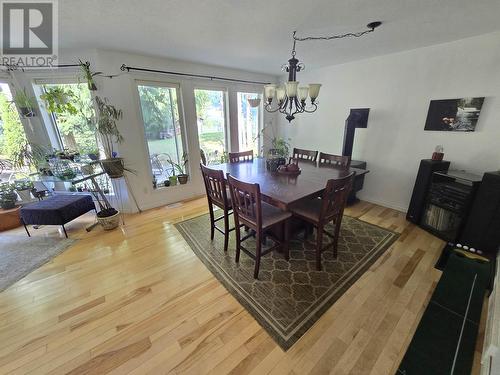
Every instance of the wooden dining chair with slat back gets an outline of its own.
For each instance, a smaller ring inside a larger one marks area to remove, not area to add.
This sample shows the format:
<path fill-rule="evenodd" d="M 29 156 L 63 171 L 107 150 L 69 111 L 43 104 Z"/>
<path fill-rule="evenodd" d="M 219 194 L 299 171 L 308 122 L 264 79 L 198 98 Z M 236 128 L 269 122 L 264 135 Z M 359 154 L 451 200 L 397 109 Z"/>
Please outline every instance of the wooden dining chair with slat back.
<path fill-rule="evenodd" d="M 318 151 L 315 151 L 303 149 L 294 148 L 292 158 L 297 159 L 304 160 L 312 163 L 316 163 L 318 154 Z"/>
<path fill-rule="evenodd" d="M 232 163 L 237 163 L 242 162 L 253 161 L 253 152 L 254 151 L 250 150 L 249 151 L 237 152 L 230 152 L 229 155 L 229 162 Z"/>
<path fill-rule="evenodd" d="M 244 182 L 229 175 L 227 176 L 233 204 L 233 208 L 236 231 L 236 262 L 239 262 L 240 254 L 241 250 L 255 260 L 254 278 L 258 277 L 260 265 L 261 257 L 280 247 L 283 249 L 285 259 L 289 260 L 288 241 L 289 234 L 288 226 L 291 213 L 283 211 L 271 205 L 261 201 L 260 184 L 248 183 Z M 262 241 L 264 232 L 272 227 L 278 225 L 282 225 L 283 239 L 279 240 L 270 234 L 267 235 L 273 240 L 274 245 L 262 252 Z M 243 246 L 242 242 L 255 235 L 255 254 Z M 240 226 L 246 226 L 254 231 L 242 237 L 239 230 Z"/>
<path fill-rule="evenodd" d="M 228 247 L 229 235 L 235 228 L 229 228 L 229 216 L 232 212 L 232 203 L 224 177 L 224 173 L 220 170 L 212 169 L 200 164 L 208 201 L 211 226 L 211 240 L 214 240 L 215 229 L 224 235 L 224 251 L 226 252 Z M 223 211 L 223 215 L 215 219 L 214 205 L 222 209 Z M 215 223 L 220 220 L 224 220 L 224 230 L 220 229 Z"/>
<path fill-rule="evenodd" d="M 343 178 L 336 180 L 329 180 L 322 195 L 322 199 L 314 199 L 303 202 L 291 208 L 292 214 L 297 217 L 313 225 L 317 230 L 316 257 L 316 266 L 317 270 L 321 270 L 321 254 L 327 247 L 323 248 L 323 233 L 332 238 L 332 243 L 328 245 L 333 247 L 333 252 L 335 259 L 337 255 L 338 240 L 342 218 L 347 199 L 352 188 L 354 172 Z M 324 228 L 331 221 L 334 226 L 334 233 L 327 232 Z"/>
<path fill-rule="evenodd" d="M 335 155 L 321 152 L 319 153 L 318 164 L 320 166 L 335 166 L 344 168 L 348 168 L 350 165 L 350 158 L 349 156 L 345 156 Z"/>

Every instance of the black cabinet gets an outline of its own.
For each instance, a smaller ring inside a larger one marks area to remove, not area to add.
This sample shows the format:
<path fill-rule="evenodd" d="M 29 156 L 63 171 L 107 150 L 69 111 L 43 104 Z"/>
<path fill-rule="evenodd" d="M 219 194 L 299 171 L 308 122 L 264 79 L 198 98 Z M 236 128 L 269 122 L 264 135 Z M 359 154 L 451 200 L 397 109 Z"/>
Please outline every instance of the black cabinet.
<path fill-rule="evenodd" d="M 424 205 L 428 190 L 431 182 L 432 174 L 437 171 L 447 171 L 450 165 L 450 161 L 436 161 L 429 159 L 421 160 L 415 183 L 414 188 L 406 218 L 410 221 L 416 224 L 419 224 L 421 219 L 424 208 Z"/>

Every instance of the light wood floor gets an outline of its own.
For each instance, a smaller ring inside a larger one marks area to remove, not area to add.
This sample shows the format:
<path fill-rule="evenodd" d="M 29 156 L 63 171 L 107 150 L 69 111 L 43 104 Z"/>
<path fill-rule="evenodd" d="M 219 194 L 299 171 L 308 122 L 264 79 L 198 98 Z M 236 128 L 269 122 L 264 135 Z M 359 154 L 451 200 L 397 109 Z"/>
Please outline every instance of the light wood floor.
<path fill-rule="evenodd" d="M 440 274 L 433 266 L 443 245 L 441 241 L 407 222 L 402 212 L 362 202 L 348 209 L 347 214 L 401 233 L 400 238 L 319 320 L 287 353 L 283 352 L 245 310 L 211 274 L 197 258 L 172 224 L 207 211 L 205 199 L 198 199 L 174 206 L 155 209 L 125 217 L 126 225 L 112 232 L 103 232 L 100 227 L 87 234 L 83 228 L 93 219 L 89 214 L 67 226 L 69 235 L 80 240 L 68 250 L 0 294 L 0 373 L 27 374 L 63 373 L 80 374 L 155 374 L 159 373 L 218 374 L 393 374 L 398 366 Z M 56 227 L 45 227 L 34 232 L 36 236 L 62 236 Z M 22 228 L 8 233 L 25 234 Z"/>

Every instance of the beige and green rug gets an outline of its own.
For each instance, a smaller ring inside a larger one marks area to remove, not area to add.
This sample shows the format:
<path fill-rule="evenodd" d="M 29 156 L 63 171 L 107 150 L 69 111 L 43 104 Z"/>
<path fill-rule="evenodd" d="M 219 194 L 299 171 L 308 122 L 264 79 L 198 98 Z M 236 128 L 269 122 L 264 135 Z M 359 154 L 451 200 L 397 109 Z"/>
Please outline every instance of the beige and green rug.
<path fill-rule="evenodd" d="M 395 233 L 348 216 L 344 216 L 340 233 L 337 259 L 333 259 L 333 254 L 330 250 L 323 253 L 323 271 L 315 271 L 315 249 L 314 236 L 310 236 L 305 242 L 301 234 L 290 243 L 290 261 L 286 261 L 280 253 L 275 252 L 262 257 L 258 281 L 253 278 L 254 260 L 242 251 L 239 264 L 235 262 L 235 247 L 234 232 L 232 232 L 228 252 L 223 252 L 223 236 L 216 231 L 214 242 L 210 242 L 210 224 L 208 215 L 203 215 L 175 225 L 195 253 L 215 276 L 228 290 L 252 315 L 284 350 L 290 348 L 321 316 L 390 246 L 399 236 Z M 253 249 L 252 244 L 247 243 L 247 249 Z"/>

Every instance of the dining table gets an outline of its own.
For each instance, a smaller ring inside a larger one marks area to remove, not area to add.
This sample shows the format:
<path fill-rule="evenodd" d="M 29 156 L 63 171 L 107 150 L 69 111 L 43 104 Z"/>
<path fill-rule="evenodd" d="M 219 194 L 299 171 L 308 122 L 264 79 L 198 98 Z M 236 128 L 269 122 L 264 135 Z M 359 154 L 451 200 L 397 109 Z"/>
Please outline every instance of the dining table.
<path fill-rule="evenodd" d="M 326 186 L 328 180 L 333 179 L 340 179 L 348 175 L 353 172 L 357 175 L 363 175 L 369 172 L 368 170 L 356 168 L 347 168 L 328 165 L 317 166 L 316 163 L 303 160 L 299 160 L 300 175 L 290 175 L 281 173 L 277 171 L 271 172 L 266 167 L 266 160 L 263 158 L 254 158 L 253 160 L 235 163 L 227 163 L 211 166 L 212 168 L 222 170 L 225 176 L 229 173 L 231 176 L 248 183 L 259 183 L 261 195 L 263 201 L 283 210 L 289 210 L 289 208 L 298 202 L 320 196 Z"/>

